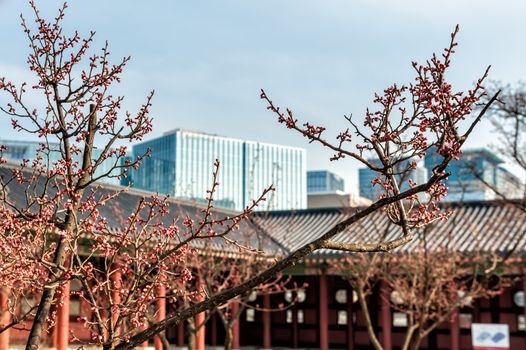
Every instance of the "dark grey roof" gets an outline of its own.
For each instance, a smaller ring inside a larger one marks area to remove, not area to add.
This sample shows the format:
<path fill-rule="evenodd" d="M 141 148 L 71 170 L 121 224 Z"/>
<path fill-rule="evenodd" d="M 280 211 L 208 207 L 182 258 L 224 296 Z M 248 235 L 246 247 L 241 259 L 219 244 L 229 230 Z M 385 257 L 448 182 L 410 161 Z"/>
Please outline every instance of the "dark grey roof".
<path fill-rule="evenodd" d="M 449 203 L 443 204 L 444 208 L 453 210 L 452 216 L 447 221 L 438 221 L 422 229 L 415 229 L 415 239 L 405 246 L 398 248 L 395 252 L 409 252 L 417 248 L 425 235 L 428 248 L 432 250 L 448 247 L 464 253 L 483 251 L 507 254 L 514 248 L 513 253 L 519 255 L 526 255 L 526 214 L 516 206 L 500 201 L 486 201 L 488 202 Z M 256 246 L 270 254 L 285 254 L 294 250 L 319 237 L 331 228 L 354 213 L 361 208 L 337 208 L 264 212 L 256 212 L 250 220 L 242 222 L 238 231 L 229 236 L 242 241 L 251 236 L 249 245 Z M 365 218 L 338 235 L 335 240 L 350 242 L 375 243 L 380 241 L 384 236 L 389 240 L 400 234 L 400 228 L 389 223 L 385 214 L 380 211 Z M 119 230 L 118 212 L 123 217 L 129 215 L 141 198 L 152 196 L 149 192 L 133 190 L 121 194 L 100 209 L 101 215 L 107 218 L 110 227 Z M 164 219 L 167 223 L 178 217 L 178 224 L 182 226 L 182 219 L 188 216 L 196 220 L 200 219 L 200 212 L 203 208 L 202 204 L 174 199 L 169 199 L 169 214 Z M 23 205 L 25 196 L 25 187 L 12 183 L 9 188 L 9 195 L 14 201 Z M 216 251 L 233 253 L 239 251 L 238 247 L 217 239 L 211 243 Z M 102 184 L 96 193 L 98 197 L 116 190 L 120 187 Z M 234 216 L 236 212 L 219 208 L 214 210 L 214 215 L 220 217 L 226 215 Z M 0 176 L 8 176 L 14 167 L 3 165 L 0 169 Z M 322 250 L 317 252 L 317 257 L 337 254 L 333 251 Z"/>
<path fill-rule="evenodd" d="M 103 206 L 99 206 L 100 216 L 107 220 L 109 229 L 115 231 L 121 228 L 122 219 L 129 217 L 137 207 L 141 199 L 151 197 L 154 193 L 132 189 L 129 189 L 109 201 Z M 240 244 L 260 249 L 268 254 L 273 255 L 287 252 L 282 246 L 256 224 L 248 220 L 243 220 L 239 225 L 239 229 L 232 231 L 228 237 L 239 242 Z M 169 205 L 168 214 L 161 219 L 166 225 L 170 224 L 175 220 L 182 233 L 186 230 L 182 221 L 188 217 L 198 223 L 202 217 L 202 210 L 206 207 L 201 203 L 168 198 Z M 26 205 L 26 195 L 27 185 L 21 185 L 14 181 L 8 185 L 8 199 L 23 209 Z M 227 243 L 224 239 L 218 239 L 206 240 L 206 244 L 216 252 L 234 254 L 239 253 L 239 246 Z M 101 184 L 87 189 L 84 196 L 90 195 L 92 189 L 96 189 L 95 198 L 99 198 L 123 189 L 122 187 L 105 184 Z M 212 214 L 214 218 L 232 217 L 240 213 L 228 209 L 214 208 Z M 0 176 L 6 179 L 12 176 L 12 171 L 20 168 L 17 165 L 3 164 L 0 168 Z M 28 192 L 32 193 L 41 193 L 43 188 L 42 182 L 38 184 Z M 205 242 L 202 240 L 193 242 L 196 247 L 204 246 Z M 213 228 L 218 232 L 224 232 L 225 227 L 217 226 Z M 50 187 L 47 193 L 51 193 L 57 189 Z"/>
<path fill-rule="evenodd" d="M 508 254 L 512 249 L 514 254 L 526 254 L 526 214 L 516 206 L 500 201 L 488 201 L 486 202 L 452 203 L 444 204 L 445 209 L 454 211 L 448 220 L 441 220 L 431 224 L 424 229 L 414 229 L 415 239 L 405 246 L 399 248 L 394 252 L 410 252 L 423 244 L 424 234 L 427 248 L 431 250 L 435 250 L 447 247 L 465 253 L 481 251 Z M 360 208 L 340 208 L 336 209 L 319 209 L 257 213 L 255 221 L 267 232 L 290 251 L 295 250 L 307 243 L 319 237 L 338 223 L 352 215 Z M 335 240 L 347 242 L 373 243 L 380 242 L 385 235 L 387 240 L 392 239 L 400 234 L 400 228 L 390 223 L 384 213 L 379 211 L 363 219 L 336 236 Z M 323 250 L 315 253 L 319 255 L 336 254 L 332 251 Z"/>

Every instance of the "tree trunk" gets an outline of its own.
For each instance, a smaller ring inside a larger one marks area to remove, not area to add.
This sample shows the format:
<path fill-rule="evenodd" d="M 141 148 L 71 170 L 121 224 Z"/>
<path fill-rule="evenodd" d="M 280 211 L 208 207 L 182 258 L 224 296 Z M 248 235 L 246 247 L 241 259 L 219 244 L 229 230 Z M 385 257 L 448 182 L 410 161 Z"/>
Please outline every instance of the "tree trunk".
<path fill-rule="evenodd" d="M 163 348 L 163 350 L 170 350 L 170 344 L 166 336 L 166 332 L 162 332 L 158 335 L 161 341 Z"/>
<path fill-rule="evenodd" d="M 93 150 L 93 143 L 96 131 L 95 126 L 97 118 L 94 104 L 90 104 L 90 116 L 87 137 L 84 144 L 82 168 L 84 172 L 75 184 L 73 184 L 73 169 L 71 164 L 72 160 L 69 137 L 66 130 L 62 130 L 62 145 L 64 152 L 63 160 L 69 163 L 65 177 L 69 183 L 73 188 L 74 195 L 69 195 L 72 202 L 71 208 L 65 213 L 63 231 L 70 232 L 75 229 L 77 222 L 77 216 L 78 210 L 84 191 L 84 187 L 90 179 L 91 161 Z M 42 335 L 57 288 L 61 283 L 55 283 L 50 286 L 45 286 L 42 295 L 32 326 L 26 345 L 26 350 L 37 350 L 40 344 Z M 66 249 L 68 244 L 63 237 L 59 237 L 53 261 L 55 265 L 48 274 L 49 278 L 59 275 L 66 261 L 67 255 Z M 58 84 L 54 82 L 53 86 L 54 94 L 54 98 L 59 116 L 59 120 L 62 128 L 66 124 L 60 100 L 58 88 Z"/>
<path fill-rule="evenodd" d="M 225 350 L 229 350 L 231 349 L 233 336 L 232 327 L 225 327 L 225 332 L 226 330 L 225 337 L 224 348 Z"/>
<path fill-rule="evenodd" d="M 415 332 L 415 333 L 411 340 L 408 350 L 417 350 L 421 347 L 420 346 L 422 339 L 419 332 Z"/>
<path fill-rule="evenodd" d="M 44 289 L 32 326 L 25 349 L 28 350 L 38 350 L 41 340 L 41 336 L 43 332 L 52 303 L 59 283 L 55 283 L 53 286 L 49 286 Z M 62 267 L 66 259 L 66 254 L 65 249 L 66 245 L 63 238 L 61 237 L 57 245 L 54 262 L 57 267 Z M 56 267 L 54 273 L 58 273 L 59 269 Z M 67 226 L 66 230 L 70 228 Z"/>
<path fill-rule="evenodd" d="M 195 350 L 196 348 L 196 333 L 195 324 L 193 320 L 191 318 L 187 320 L 188 345 L 189 350 Z"/>
<path fill-rule="evenodd" d="M 368 306 L 363 286 L 359 286 L 357 289 L 358 294 L 358 298 L 366 323 L 366 327 L 372 346 L 377 350 L 383 350 L 383 348 L 375 333 Z M 352 322 L 352 319 L 349 321 Z"/>

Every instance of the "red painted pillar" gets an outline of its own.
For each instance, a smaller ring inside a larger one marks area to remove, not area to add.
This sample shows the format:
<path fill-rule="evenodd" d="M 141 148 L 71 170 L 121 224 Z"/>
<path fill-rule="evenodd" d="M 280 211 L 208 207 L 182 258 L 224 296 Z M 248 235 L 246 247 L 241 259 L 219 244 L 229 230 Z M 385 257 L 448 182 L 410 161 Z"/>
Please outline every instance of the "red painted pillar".
<path fill-rule="evenodd" d="M 11 317 L 10 313 L 8 309 L 8 301 L 10 290 L 10 288 L 0 288 L 0 325 L 6 325 L 11 321 Z M 0 334 L 0 350 L 7 350 L 9 346 L 9 329 L 8 329 L 1 333 Z"/>
<path fill-rule="evenodd" d="M 200 313 L 195 316 L 195 326 L 200 328 L 197 332 L 196 339 L 196 350 L 205 350 L 205 324 L 204 326 L 205 319 L 205 315 L 204 313 Z"/>
<path fill-rule="evenodd" d="M 161 281 L 161 284 L 157 286 L 156 312 L 156 321 L 159 322 L 166 318 L 166 287 Z M 162 342 L 159 336 L 155 336 L 154 339 L 154 344 L 155 350 L 163 350 Z"/>
<path fill-rule="evenodd" d="M 122 276 L 122 275 L 120 270 L 115 270 L 112 275 L 113 289 L 112 293 L 112 297 L 113 305 L 119 306 L 121 303 Z M 112 312 L 112 319 L 113 327 L 116 327 L 117 325 L 118 320 L 119 316 L 119 309 L 115 309 L 116 311 L 117 312 Z M 119 334 L 119 330 L 115 328 L 115 334 L 117 335 Z"/>
<path fill-rule="evenodd" d="M 271 349 L 271 315 L 270 311 L 271 307 L 270 296 L 269 294 L 264 294 L 263 297 L 263 309 L 264 307 L 263 316 L 263 349 Z"/>
<path fill-rule="evenodd" d="M 234 350 L 238 350 L 240 347 L 240 334 L 239 323 L 239 319 L 238 319 L 236 320 L 235 320 L 232 326 L 232 341 L 231 348 Z M 240 315 L 237 315 L 239 311 L 239 305 L 238 301 L 233 301 L 231 304 L 231 313 L 232 317 L 237 317 Z"/>
<path fill-rule="evenodd" d="M 70 282 L 66 281 L 60 288 L 60 292 L 58 300 L 56 324 L 55 326 L 57 331 L 56 346 L 57 350 L 65 350 L 68 348 L 69 340 L 69 325 L 70 303 Z"/>
<path fill-rule="evenodd" d="M 328 291 L 326 271 L 322 269 L 319 279 L 319 346 L 320 350 L 329 350 L 329 343 L 328 330 L 329 326 L 328 307 Z"/>
<path fill-rule="evenodd" d="M 292 313 L 292 348 L 296 349 L 297 348 L 299 347 L 298 326 L 298 305 L 296 304 L 290 309 Z"/>
<path fill-rule="evenodd" d="M 450 349 L 453 350 L 460 350 L 460 335 L 459 318 L 458 309 L 455 309 L 452 313 L 450 319 L 450 338 L 451 344 Z"/>
<path fill-rule="evenodd" d="M 205 313 L 203 312 L 204 313 L 200 313 L 195 316 L 195 327 L 199 329 L 196 336 L 196 350 L 205 350 Z M 196 285 L 196 290 L 200 293 L 202 292 L 201 283 L 198 278 Z"/>
<path fill-rule="evenodd" d="M 390 291 L 388 286 L 383 280 L 380 285 L 381 322 L 382 332 L 382 345 L 384 350 L 392 350 L 392 320 L 389 297 L 390 297 Z"/>
<path fill-rule="evenodd" d="M 179 347 L 183 347 L 185 343 L 185 322 L 181 320 L 177 326 L 178 333 L 177 334 L 177 346 Z"/>

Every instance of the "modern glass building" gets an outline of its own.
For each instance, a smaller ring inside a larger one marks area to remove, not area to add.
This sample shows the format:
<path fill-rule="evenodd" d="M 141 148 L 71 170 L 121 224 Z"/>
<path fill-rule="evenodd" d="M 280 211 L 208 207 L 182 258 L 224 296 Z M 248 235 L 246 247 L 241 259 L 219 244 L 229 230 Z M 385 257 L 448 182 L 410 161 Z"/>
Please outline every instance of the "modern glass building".
<path fill-rule="evenodd" d="M 319 170 L 315 171 L 307 171 L 307 193 L 309 194 L 313 193 L 332 192 L 344 192 L 345 188 L 345 183 L 343 179 L 337 175 L 333 173 L 326 170 Z"/>
<path fill-rule="evenodd" d="M 37 158 L 38 151 L 40 148 L 40 142 L 32 141 L 4 140 L 0 140 L 0 145 L 6 146 L 6 150 L 2 152 L 5 159 L 10 162 L 19 163 L 23 160 L 33 161 Z M 97 167 L 94 176 L 96 177 L 110 172 L 115 164 L 115 161 L 110 158 L 108 158 Z M 59 143 L 49 143 L 50 152 L 49 153 L 49 161 L 51 165 L 61 159 L 60 147 Z M 120 185 L 120 180 L 115 177 L 103 177 L 97 182 L 102 183 L 106 183 L 114 185 Z M 95 148 L 92 155 L 93 160 L 99 159 L 98 158 L 103 151 Z M 82 159 L 80 155 L 74 156 L 74 161 L 80 163 Z M 118 175 L 119 171 L 117 170 L 113 170 L 112 175 Z M 41 156 L 45 158 L 45 155 L 41 154 Z"/>
<path fill-rule="evenodd" d="M 204 201 L 212 184 L 212 172 L 215 159 L 220 161 L 218 180 L 220 184 L 215 195 L 215 205 L 237 210 L 241 210 L 255 198 L 259 196 L 264 188 L 274 184 L 276 189 L 262 205 L 259 209 L 277 210 L 306 208 L 306 153 L 304 149 L 285 146 L 247 141 L 181 129 L 176 129 L 158 138 L 133 146 L 134 155 L 141 155 L 151 149 L 151 156 L 145 160 L 138 170 L 130 173 L 131 181 L 134 187 L 190 200 Z"/>
<path fill-rule="evenodd" d="M 497 195 L 493 189 L 497 191 L 508 198 L 516 198 L 521 197 L 524 193 L 524 186 L 518 178 L 506 169 L 501 166 L 505 162 L 494 153 L 487 149 L 475 149 L 463 151 L 460 160 L 451 162 L 446 171 L 452 173 L 445 181 L 448 188 L 448 194 L 445 200 L 452 201 L 465 201 L 488 200 L 497 198 Z M 441 162 L 442 157 L 431 149 L 426 155 L 425 160 L 425 166 L 430 173 L 434 167 Z"/>
<path fill-rule="evenodd" d="M 372 181 L 378 177 L 378 173 L 368 168 L 361 168 L 359 171 L 359 188 L 360 196 L 367 198 L 374 201 L 378 199 L 380 195 L 384 193 L 383 188 L 379 185 L 372 186 Z M 427 169 L 419 166 L 417 168 L 403 174 L 403 177 L 398 177 L 399 181 L 401 181 L 401 191 L 409 189 L 409 180 L 410 180 L 417 184 L 421 184 L 427 181 Z M 369 162 L 380 165 L 380 160 L 376 159 L 370 159 Z M 401 168 L 406 169 L 408 160 L 407 162 L 401 165 Z"/>

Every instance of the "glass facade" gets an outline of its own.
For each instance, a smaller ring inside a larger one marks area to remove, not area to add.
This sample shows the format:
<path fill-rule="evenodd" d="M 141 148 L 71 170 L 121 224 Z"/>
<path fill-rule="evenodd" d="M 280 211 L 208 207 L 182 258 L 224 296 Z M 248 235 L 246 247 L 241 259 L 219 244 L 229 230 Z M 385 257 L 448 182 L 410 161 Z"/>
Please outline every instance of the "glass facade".
<path fill-rule="evenodd" d="M 475 149 L 462 152 L 460 160 L 451 162 L 446 170 L 452 174 L 445 180 L 448 190 L 448 195 L 445 200 L 452 201 L 464 201 L 487 200 L 498 198 L 491 188 L 492 187 L 502 194 L 509 198 L 517 198 L 523 195 L 524 186 L 518 178 L 506 169 L 502 167 L 503 160 L 492 152 L 486 149 Z M 433 150 L 430 150 L 425 157 L 425 167 L 431 172 L 434 167 L 441 162 L 442 157 Z"/>
<path fill-rule="evenodd" d="M 244 143 L 244 177 L 245 181 L 244 202 L 247 203 L 262 192 L 262 190 L 272 184 L 276 189 L 262 205 L 260 209 L 269 210 L 302 209 L 307 208 L 306 173 L 306 150 L 299 148 L 287 147 L 280 145 L 252 142 L 248 141 Z"/>
<path fill-rule="evenodd" d="M 262 190 L 273 183 L 277 190 L 263 203 L 259 209 L 298 209 L 306 207 L 306 155 L 304 149 L 246 141 L 198 132 L 177 129 L 158 138 L 133 146 L 133 155 L 141 155 L 151 149 L 151 156 L 145 160 L 138 170 L 129 174 L 134 187 L 154 192 L 171 195 L 180 198 L 200 201 L 204 202 L 212 183 L 213 164 L 216 158 L 221 162 L 217 180 L 220 184 L 215 195 L 215 205 L 236 210 L 241 210 L 256 197 L 260 195 Z"/>
<path fill-rule="evenodd" d="M 374 186 L 372 185 L 372 181 L 378 177 L 378 173 L 368 168 L 361 168 L 359 171 L 359 188 L 360 196 L 367 198 L 374 201 L 378 199 L 380 195 L 384 193 L 383 188 L 378 184 Z M 409 190 L 409 180 L 410 180 L 417 184 L 421 184 L 427 181 L 427 169 L 422 167 L 418 167 L 404 174 L 402 179 L 399 175 L 397 180 L 402 183 L 400 187 L 401 191 Z M 379 165 L 382 163 L 377 159 L 370 159 L 369 162 Z M 401 169 L 405 169 L 408 164 L 407 162 L 401 164 Z"/>
<path fill-rule="evenodd" d="M 166 135 L 145 143 L 138 144 L 133 146 L 133 156 L 141 156 L 147 153 L 150 148 L 152 156 L 144 158 L 141 164 L 137 170 L 129 170 L 126 179 L 123 179 L 122 184 L 125 185 L 131 184 L 135 187 L 149 191 L 173 195 L 175 192 L 175 154 L 176 148 L 174 135 Z"/>
<path fill-rule="evenodd" d="M 331 172 L 324 170 L 318 171 L 307 171 L 307 193 L 336 192 L 343 192 L 345 188 L 345 184 L 343 179 L 337 175 Z"/>
<path fill-rule="evenodd" d="M 0 145 L 6 146 L 6 150 L 2 153 L 5 159 L 10 162 L 19 163 L 23 160 L 33 161 L 37 157 L 40 147 L 40 143 L 32 141 L 0 140 Z M 94 176 L 97 177 L 110 172 L 115 164 L 115 160 L 108 158 L 97 167 Z M 61 159 L 60 146 L 58 143 L 50 143 L 49 146 L 50 150 L 49 155 L 49 161 L 51 165 Z M 100 183 L 106 183 L 114 185 L 120 185 L 120 179 L 104 177 L 97 181 Z M 95 148 L 93 151 L 92 157 L 95 162 L 103 151 Z M 80 163 L 83 158 L 79 155 L 74 156 L 74 162 Z M 113 170 L 112 175 L 118 175 L 118 170 Z M 46 161 L 46 154 L 40 154 Z"/>

